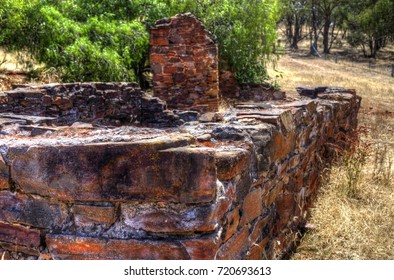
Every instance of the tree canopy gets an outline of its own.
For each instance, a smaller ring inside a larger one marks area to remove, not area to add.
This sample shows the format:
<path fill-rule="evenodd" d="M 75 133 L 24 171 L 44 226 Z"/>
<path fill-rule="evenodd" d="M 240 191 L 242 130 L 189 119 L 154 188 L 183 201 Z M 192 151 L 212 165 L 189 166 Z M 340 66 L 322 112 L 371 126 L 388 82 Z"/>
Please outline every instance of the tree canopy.
<path fill-rule="evenodd" d="M 291 48 L 298 48 L 298 42 L 309 37 L 311 41 L 311 53 L 317 49 L 317 41 L 320 35 L 323 37 L 323 53 L 329 54 L 334 41 L 338 38 L 339 32 L 337 31 L 342 31 L 343 37 L 354 47 L 361 47 L 365 56 L 375 57 L 378 51 L 385 46 L 388 41 L 393 40 L 394 36 L 394 0 L 291 0 L 280 0 L 280 4 L 282 8 L 282 21 L 286 27 L 286 34 Z"/>
<path fill-rule="evenodd" d="M 148 64 L 149 27 L 158 19 L 185 12 L 191 12 L 203 21 L 219 45 L 221 68 L 233 71 L 240 82 L 247 83 L 261 82 L 267 78 L 265 63 L 271 56 L 276 40 L 276 23 L 279 17 L 278 0 L 107 0 L 0 0 L 0 46 L 9 51 L 23 51 L 29 54 L 40 64 L 57 69 L 64 81 L 136 81 L 143 82 L 143 74 Z"/>

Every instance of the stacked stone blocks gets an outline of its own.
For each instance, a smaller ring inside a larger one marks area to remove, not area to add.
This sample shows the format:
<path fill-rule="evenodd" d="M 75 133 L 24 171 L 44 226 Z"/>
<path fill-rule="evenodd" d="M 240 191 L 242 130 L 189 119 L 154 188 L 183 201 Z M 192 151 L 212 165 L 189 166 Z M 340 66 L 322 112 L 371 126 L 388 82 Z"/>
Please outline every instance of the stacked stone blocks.
<path fill-rule="evenodd" d="M 151 29 L 150 48 L 150 61 L 153 74 L 153 89 L 156 96 L 166 101 L 170 109 L 195 110 L 201 112 L 218 111 L 219 101 L 218 49 L 205 27 L 199 20 L 189 14 L 182 14 L 171 18 L 158 21 L 155 26 Z"/>

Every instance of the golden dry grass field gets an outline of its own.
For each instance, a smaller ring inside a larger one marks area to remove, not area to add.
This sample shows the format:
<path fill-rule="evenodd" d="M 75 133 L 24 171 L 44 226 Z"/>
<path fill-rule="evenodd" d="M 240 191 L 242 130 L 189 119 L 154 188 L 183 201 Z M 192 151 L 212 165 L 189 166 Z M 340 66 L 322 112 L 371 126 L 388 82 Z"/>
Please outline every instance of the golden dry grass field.
<path fill-rule="evenodd" d="M 367 64 L 347 62 L 340 60 L 335 61 L 334 55 L 328 59 L 311 57 L 294 53 L 283 56 L 276 67 L 278 72 L 270 69 L 270 76 L 279 75 L 278 82 L 283 89 L 291 94 L 297 86 L 317 86 L 322 85 L 338 86 L 355 89 L 362 98 L 362 106 L 359 116 L 359 127 L 368 134 L 362 134 L 361 140 L 355 153 L 346 157 L 341 162 L 337 162 L 324 178 L 325 182 L 312 213 L 308 231 L 302 238 L 300 243 L 292 258 L 297 259 L 390 259 L 394 259 L 394 78 L 387 72 L 370 69 Z M 377 65 L 387 64 L 387 60 L 376 60 Z"/>

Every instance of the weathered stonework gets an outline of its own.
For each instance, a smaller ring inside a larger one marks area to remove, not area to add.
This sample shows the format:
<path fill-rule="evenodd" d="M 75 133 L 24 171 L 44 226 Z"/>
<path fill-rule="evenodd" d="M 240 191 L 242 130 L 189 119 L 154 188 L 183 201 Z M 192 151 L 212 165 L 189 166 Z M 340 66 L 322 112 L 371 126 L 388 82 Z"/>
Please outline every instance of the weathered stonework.
<path fill-rule="evenodd" d="M 190 14 L 182 14 L 167 19 L 163 19 L 157 22 L 155 26 L 151 29 L 150 48 L 150 61 L 153 74 L 154 92 L 155 96 L 165 100 L 171 109 L 194 110 L 201 112 L 214 111 L 218 111 L 219 97 L 218 58 L 218 50 L 217 46 L 210 37 L 208 32 L 202 23 Z"/>
<path fill-rule="evenodd" d="M 23 118 L 2 120 L 0 143 L 1 162 L 0 221 L 0 253 L 5 250 L 10 258 L 75 259 L 243 259 L 280 258 L 294 241 L 294 232 L 305 223 L 308 211 L 320 183 L 322 171 L 337 153 L 331 147 L 347 149 L 349 142 L 346 137 L 356 126 L 360 99 L 351 90 L 326 90 L 311 98 L 306 97 L 294 102 L 251 103 L 239 105 L 215 122 L 190 122 L 181 127 L 155 129 L 151 128 L 124 127 L 103 129 L 99 126 L 85 124 L 59 127 L 49 126 L 45 121 L 34 126 L 47 131 L 41 134 L 22 133 L 26 126 L 19 123 Z"/>
<path fill-rule="evenodd" d="M 48 125 L 69 125 L 79 121 L 105 125 L 114 125 L 118 126 L 136 123 L 142 123 L 146 125 L 171 126 L 182 124 L 183 120 L 172 111 L 168 110 L 166 103 L 159 99 L 151 96 L 142 91 L 135 83 L 70 83 L 68 84 L 50 84 L 42 86 L 19 85 L 13 90 L 4 92 L 0 94 L 0 118 L 4 124 L 8 119 L 12 122 L 16 116 L 9 117 L 6 113 L 20 114 L 25 115 L 24 119 L 19 121 L 21 125 L 27 124 L 31 125 L 44 123 Z M 36 116 L 40 116 L 43 118 L 25 118 L 30 115 Z"/>

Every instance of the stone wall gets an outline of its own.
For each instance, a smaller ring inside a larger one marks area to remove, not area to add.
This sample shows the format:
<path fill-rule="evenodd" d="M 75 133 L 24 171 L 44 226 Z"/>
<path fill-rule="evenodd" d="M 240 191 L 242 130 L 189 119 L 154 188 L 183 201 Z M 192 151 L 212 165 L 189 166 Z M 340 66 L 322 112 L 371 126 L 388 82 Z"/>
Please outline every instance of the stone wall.
<path fill-rule="evenodd" d="M 125 125 L 135 123 L 151 124 L 161 126 L 171 126 L 180 124 L 182 121 L 173 111 L 167 110 L 167 106 L 165 102 L 142 91 L 138 85 L 133 83 L 71 83 L 67 84 L 52 84 L 40 86 L 18 85 L 13 90 L 0 93 L 0 113 L 9 113 L 50 117 L 55 117 L 57 125 L 69 125 L 78 121 L 104 125 Z"/>
<path fill-rule="evenodd" d="M 348 138 L 356 126 L 360 99 L 353 91 L 326 88 L 326 90 L 317 90 L 313 98 L 304 97 L 292 102 L 243 104 L 226 113 L 221 121 L 210 123 L 189 123 L 180 128 L 166 129 L 152 129 L 122 128 L 92 131 L 74 135 L 72 139 L 65 136 L 72 133 L 65 128 L 44 136 L 14 137 L 3 127 L 0 139 L 0 253 L 11 259 L 248 259 L 279 259 L 293 243 L 297 231 L 303 224 L 320 183 L 323 169 L 331 162 L 338 148 L 346 149 L 349 144 Z"/>
<path fill-rule="evenodd" d="M 202 23 L 190 14 L 185 14 L 158 21 L 155 26 L 151 29 L 150 48 L 150 61 L 153 74 L 154 92 L 155 96 L 165 100 L 170 108 L 174 109 L 189 110 L 191 109 L 202 112 L 213 111 L 218 111 L 219 95 L 218 64 L 218 51 L 217 46 L 210 37 L 209 34 Z"/>

